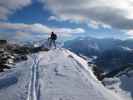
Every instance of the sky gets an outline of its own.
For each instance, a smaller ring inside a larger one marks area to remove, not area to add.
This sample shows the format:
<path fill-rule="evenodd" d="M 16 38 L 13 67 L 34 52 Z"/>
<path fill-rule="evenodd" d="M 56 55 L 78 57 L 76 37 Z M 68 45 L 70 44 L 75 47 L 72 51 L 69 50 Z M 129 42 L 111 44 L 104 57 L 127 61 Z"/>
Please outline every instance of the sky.
<path fill-rule="evenodd" d="M 53 31 L 58 35 L 58 37 L 64 40 L 71 39 L 77 37 L 83 36 L 85 37 L 89 36 L 99 38 L 117 38 L 122 39 L 133 38 L 133 12 L 132 14 L 133 6 L 133 0 L 0 0 L 0 39 L 4 39 L 25 40 L 34 40 L 47 38 L 49 34 Z"/>

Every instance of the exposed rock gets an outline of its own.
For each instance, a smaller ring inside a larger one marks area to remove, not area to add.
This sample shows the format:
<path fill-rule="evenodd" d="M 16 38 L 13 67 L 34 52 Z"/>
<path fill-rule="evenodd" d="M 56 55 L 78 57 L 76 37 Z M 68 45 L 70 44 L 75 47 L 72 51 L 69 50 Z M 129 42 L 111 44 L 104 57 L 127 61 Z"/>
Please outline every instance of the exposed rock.
<path fill-rule="evenodd" d="M 7 40 L 0 40 L 0 45 L 7 44 Z"/>
<path fill-rule="evenodd" d="M 98 80 L 102 81 L 104 77 L 104 72 L 98 67 L 94 65 L 92 69 L 93 71 L 93 72 L 97 78 Z"/>
<path fill-rule="evenodd" d="M 35 47 L 33 43 L 33 45 L 22 45 L 21 43 L 21 45 L 13 43 L 9 43 L 5 40 L 0 40 L 0 72 L 3 72 L 5 68 L 6 69 L 10 69 L 13 65 L 14 67 L 14 64 L 18 62 L 27 60 L 28 59 L 27 55 L 29 54 L 36 53 L 40 51 L 46 51 L 50 50 L 48 48 L 44 48 L 42 45 L 36 46 Z"/>

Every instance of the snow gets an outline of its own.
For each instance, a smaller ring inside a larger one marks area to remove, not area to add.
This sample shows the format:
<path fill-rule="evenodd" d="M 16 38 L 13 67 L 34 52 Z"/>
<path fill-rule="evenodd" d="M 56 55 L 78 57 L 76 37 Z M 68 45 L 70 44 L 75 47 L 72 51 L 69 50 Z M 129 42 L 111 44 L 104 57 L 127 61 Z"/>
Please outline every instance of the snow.
<path fill-rule="evenodd" d="M 67 50 L 62 48 L 58 49 L 53 49 L 47 52 L 41 52 L 36 54 L 30 55 L 28 60 L 20 63 L 16 65 L 14 69 L 9 70 L 3 73 L 0 73 L 0 96 L 1 100 L 124 100 L 118 95 L 104 87 L 96 78 L 85 60 L 81 58 L 75 54 Z"/>
<path fill-rule="evenodd" d="M 133 50 L 133 49 L 130 49 L 132 48 L 122 46 L 121 48 L 127 51 L 128 51 L 132 52 Z"/>
<path fill-rule="evenodd" d="M 120 77 L 108 78 L 104 79 L 103 81 L 106 87 L 110 89 L 119 95 L 126 100 L 133 100 L 132 97 L 133 99 L 133 90 L 132 86 L 133 82 L 133 76 L 132 78 L 133 75 L 133 71 L 131 74 L 130 72 L 128 76 L 126 75 L 118 76 Z"/>
<path fill-rule="evenodd" d="M 0 100 L 27 100 L 24 98 L 27 98 L 27 89 L 29 82 L 30 78 L 30 74 L 29 74 L 31 70 L 31 68 L 27 66 L 31 66 L 31 62 L 32 63 L 30 59 L 29 62 L 23 62 L 19 64 L 18 63 L 15 67 L 17 68 L 12 68 L 12 69 L 2 73 L 0 73 L 0 97 L 1 97 Z"/>

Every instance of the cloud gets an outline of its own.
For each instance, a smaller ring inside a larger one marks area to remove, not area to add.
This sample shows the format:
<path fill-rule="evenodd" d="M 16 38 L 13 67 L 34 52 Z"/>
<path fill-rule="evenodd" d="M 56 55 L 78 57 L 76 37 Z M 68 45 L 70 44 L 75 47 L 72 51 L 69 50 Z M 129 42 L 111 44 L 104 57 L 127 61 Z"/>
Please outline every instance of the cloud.
<path fill-rule="evenodd" d="M 55 28 L 51 29 L 58 33 L 66 34 L 70 34 L 83 33 L 85 32 L 85 30 L 81 28 L 74 28 L 76 29 L 68 28 Z"/>
<path fill-rule="evenodd" d="M 0 22 L 0 29 L 3 30 L 3 29 L 6 30 L 10 30 L 25 31 L 37 33 L 48 33 L 52 31 L 63 33 L 68 33 L 66 34 L 71 33 L 69 34 L 78 33 L 83 33 L 86 31 L 84 29 L 80 28 L 74 28 L 76 29 L 70 28 L 61 28 L 53 27 L 49 27 L 45 25 L 37 23 L 33 24 L 29 24 L 19 23 L 8 23 Z"/>
<path fill-rule="evenodd" d="M 133 30 L 128 30 L 130 31 L 126 31 L 126 33 L 128 36 L 128 38 L 133 38 Z"/>
<path fill-rule="evenodd" d="M 111 26 L 101 23 L 99 23 L 95 21 L 91 21 L 88 23 L 88 27 L 90 27 L 94 29 L 104 28 L 105 29 L 111 29 Z"/>
<path fill-rule="evenodd" d="M 0 24 L 0 28 L 1 30 L 5 29 L 3 30 L 8 30 L 21 31 L 31 32 L 38 33 L 47 33 L 51 31 L 52 30 L 48 27 L 44 25 L 40 24 L 36 23 L 38 24 L 31 24 L 17 23 L 5 23 L 1 22 Z"/>
<path fill-rule="evenodd" d="M 41 0 L 45 5 L 45 9 L 47 4 L 47 8 L 52 12 L 54 16 L 57 16 L 50 19 L 55 20 L 53 19 L 57 20 L 57 18 L 61 20 L 64 20 L 77 21 L 86 23 L 87 21 L 87 25 L 90 21 L 94 21 L 101 24 L 102 25 L 103 23 L 103 26 L 108 27 L 106 26 L 122 30 L 125 29 L 125 30 L 129 30 L 133 28 L 133 12 L 132 14 L 133 6 L 133 1 L 131 0 L 114 0 L 116 1 L 110 0 Z"/>
<path fill-rule="evenodd" d="M 36 37 L 40 36 L 38 37 L 43 36 L 41 37 L 48 35 L 48 33 L 51 33 L 53 31 L 60 35 L 61 36 L 69 36 L 73 34 L 82 33 L 86 32 L 85 31 L 84 29 L 80 28 L 63 28 L 53 27 L 49 27 L 49 26 L 38 23 L 32 24 L 16 23 L 12 23 L 0 22 L 0 30 L 6 31 L 6 34 L 5 32 L 1 32 L 1 34 L 0 32 L 1 36 L 6 36 L 4 37 L 12 36 L 9 38 L 14 37 L 26 37 L 26 35 L 29 36 L 36 36 Z"/>
<path fill-rule="evenodd" d="M 55 21 L 62 22 L 67 20 L 64 19 L 59 18 L 61 17 L 53 16 L 49 16 L 48 20 L 51 21 Z M 74 22 L 75 22 L 75 21 L 74 20 Z"/>
<path fill-rule="evenodd" d="M 90 21 L 92 22 L 88 23 L 88 27 L 90 27 L 94 29 L 98 29 L 99 27 L 99 23 L 98 23 L 95 21 Z"/>
<path fill-rule="evenodd" d="M 51 20 L 62 21 L 57 18 L 58 17 L 53 16 L 51 16 L 47 19 L 51 21 Z"/>
<path fill-rule="evenodd" d="M 7 19 L 9 14 L 11 14 L 18 9 L 22 9 L 21 8 L 26 6 L 30 4 L 31 4 L 31 0 L 0 0 L 0 19 L 4 20 Z"/>

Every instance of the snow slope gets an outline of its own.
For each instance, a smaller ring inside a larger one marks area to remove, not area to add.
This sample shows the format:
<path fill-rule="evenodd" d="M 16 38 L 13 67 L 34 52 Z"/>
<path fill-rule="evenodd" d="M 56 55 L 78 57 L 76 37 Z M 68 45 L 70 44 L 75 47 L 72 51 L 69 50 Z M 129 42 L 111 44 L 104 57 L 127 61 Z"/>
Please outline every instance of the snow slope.
<path fill-rule="evenodd" d="M 108 88 L 113 91 L 114 91 L 118 94 L 121 95 L 122 98 L 125 98 L 125 100 L 133 100 L 133 71 L 130 71 L 129 73 L 121 75 L 122 76 L 110 78 L 105 78 L 103 81 L 103 82 L 107 88 Z"/>
<path fill-rule="evenodd" d="M 0 100 L 123 100 L 123 99 L 119 97 L 119 96 L 105 88 L 95 77 L 92 72 L 90 68 L 88 67 L 87 62 L 73 53 L 65 49 L 54 49 L 47 52 L 42 52 L 32 55 L 29 56 L 29 60 L 25 62 L 20 63 L 15 66 L 17 67 L 13 69 L 3 73 L 0 73 Z"/>

